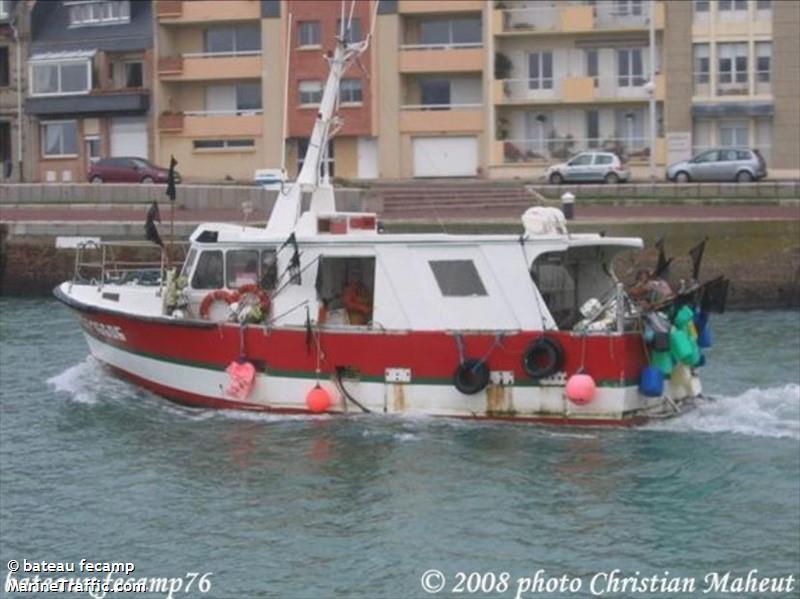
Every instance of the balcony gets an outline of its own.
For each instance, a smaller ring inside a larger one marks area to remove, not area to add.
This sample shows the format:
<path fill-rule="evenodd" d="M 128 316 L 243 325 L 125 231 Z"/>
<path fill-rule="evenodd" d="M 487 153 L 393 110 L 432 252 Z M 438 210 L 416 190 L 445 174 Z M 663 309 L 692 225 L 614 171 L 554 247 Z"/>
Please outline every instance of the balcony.
<path fill-rule="evenodd" d="M 460 104 L 432 105 L 402 105 L 400 115 L 400 131 L 406 133 L 471 132 L 483 130 L 482 109 L 482 104 Z"/>
<path fill-rule="evenodd" d="M 260 51 L 233 54 L 189 53 L 174 57 L 160 57 L 158 61 L 158 68 L 159 78 L 164 81 L 193 81 L 216 80 L 251 79 L 260 79 L 262 75 L 262 57 Z"/>
<path fill-rule="evenodd" d="M 250 111 L 237 113 L 236 111 L 187 111 L 183 113 L 162 113 L 159 117 L 158 122 L 159 130 L 164 133 L 180 134 L 187 137 L 212 138 L 239 136 L 261 136 L 263 123 L 262 111 Z"/>
<path fill-rule="evenodd" d="M 613 152 L 630 164 L 644 164 L 649 162 L 651 147 L 649 138 L 628 137 L 624 138 L 576 138 L 569 135 L 562 137 L 553 137 L 546 139 L 511 139 L 495 141 L 492 148 L 492 164 L 538 164 L 542 165 L 565 161 L 579 152 L 595 150 Z M 666 147 L 664 138 L 658 137 L 655 141 L 655 162 L 660 165 L 666 164 Z"/>
<path fill-rule="evenodd" d="M 644 30 L 649 27 L 649 7 L 647 3 L 643 3 L 640 8 L 627 7 L 622 8 L 611 2 L 600 2 L 595 6 L 574 5 L 538 6 L 494 10 L 492 14 L 492 31 L 494 35 L 535 35 L 559 33 L 583 33 L 615 31 Z M 663 29 L 664 19 L 664 6 L 661 2 L 654 4 L 654 16 L 656 29 Z"/>
<path fill-rule="evenodd" d="M 227 0 L 223 2 L 184 0 L 160 0 L 156 5 L 156 15 L 160 24 L 187 24 L 226 21 L 238 21 L 261 19 L 261 9 L 259 0 Z"/>
<path fill-rule="evenodd" d="M 105 90 L 94 90 L 88 94 L 82 95 L 35 97 L 27 97 L 26 102 L 26 112 L 40 116 L 70 114 L 99 115 L 122 113 L 146 113 L 150 106 L 149 90 L 135 88 L 133 89 Z"/>
<path fill-rule="evenodd" d="M 577 104 L 603 102 L 613 103 L 647 101 L 649 97 L 648 90 L 641 77 L 605 77 L 601 78 L 568 76 L 563 77 L 532 79 L 516 79 L 496 80 L 492 82 L 493 103 L 503 105 L 521 105 L 535 103 L 573 103 Z M 664 100 L 665 83 L 663 75 L 656 75 L 655 96 L 656 100 Z"/>
<path fill-rule="evenodd" d="M 431 2 L 428 0 L 399 0 L 397 12 L 400 14 L 439 14 L 455 12 L 457 13 L 474 12 L 481 12 L 484 4 L 484 0 L 449 0 L 446 2 Z"/>
<path fill-rule="evenodd" d="M 483 70 L 483 48 L 481 43 L 471 43 L 469 44 L 454 44 L 432 45 L 406 44 L 400 47 L 400 54 L 399 67 L 401 73 L 432 73 L 479 72 Z"/>

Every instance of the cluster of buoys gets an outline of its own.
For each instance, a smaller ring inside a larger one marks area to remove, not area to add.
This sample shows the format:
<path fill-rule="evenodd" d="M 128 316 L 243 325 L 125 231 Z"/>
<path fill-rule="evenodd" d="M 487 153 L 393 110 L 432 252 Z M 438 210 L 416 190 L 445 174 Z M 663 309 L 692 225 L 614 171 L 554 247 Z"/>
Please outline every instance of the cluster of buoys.
<path fill-rule="evenodd" d="M 666 319 L 652 314 L 646 324 L 644 336 L 650 350 L 650 365 L 642 370 L 640 377 L 639 388 L 642 395 L 654 397 L 663 395 L 664 379 L 672 376 L 675 366 L 680 364 L 690 368 L 697 368 L 705 365 L 705 357 L 700 349 L 711 347 L 711 333 L 708 321 L 708 314 L 700 311 L 696 312 L 692 307 L 685 305 L 677 309 L 667 335 L 665 329 Z"/>

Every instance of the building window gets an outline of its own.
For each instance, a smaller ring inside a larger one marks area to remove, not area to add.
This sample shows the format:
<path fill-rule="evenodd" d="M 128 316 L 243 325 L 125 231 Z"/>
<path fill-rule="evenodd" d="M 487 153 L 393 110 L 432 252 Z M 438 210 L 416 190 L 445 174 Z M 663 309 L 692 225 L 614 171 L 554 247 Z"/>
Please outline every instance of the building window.
<path fill-rule="evenodd" d="M 100 153 L 100 138 L 96 134 L 91 136 L 85 136 L 84 141 L 86 152 L 86 158 L 89 166 L 99 161 L 101 156 Z"/>
<path fill-rule="evenodd" d="M 749 123 L 746 121 L 720 121 L 719 126 L 719 145 L 726 147 L 739 147 L 746 148 L 749 144 Z"/>
<path fill-rule="evenodd" d="M 434 19 L 419 21 L 419 43 L 423 45 L 444 46 L 462 45 L 469 46 L 476 46 L 482 44 L 482 26 L 480 18 L 463 18 L 459 19 Z"/>
<path fill-rule="evenodd" d="M 206 88 L 206 113 L 217 114 L 233 114 L 237 115 L 260 112 L 262 108 L 261 83 L 240 83 L 235 85 L 210 86 Z"/>
<path fill-rule="evenodd" d="M 324 170 L 326 165 L 331 176 L 335 175 L 334 146 L 333 140 L 329 140 L 326 151 L 322 155 L 320 161 L 320 176 L 324 175 Z M 309 138 L 297 138 L 297 170 L 299 174 L 302 170 L 308 149 Z"/>
<path fill-rule="evenodd" d="M 9 0 L 0 0 L 0 20 L 5 20 L 9 18 L 10 14 L 10 4 Z"/>
<path fill-rule="evenodd" d="M 8 47 L 2 46 L 4 47 L 0 47 L 0 87 L 6 87 L 10 85 L 10 72 L 9 51 Z"/>
<path fill-rule="evenodd" d="M 451 104 L 451 88 L 450 81 L 446 79 L 442 79 L 425 77 L 420 79 L 421 105 L 426 106 L 445 108 Z"/>
<path fill-rule="evenodd" d="M 644 85 L 645 81 L 643 74 L 643 60 L 641 47 L 631 49 L 617 49 L 617 74 L 619 87 L 638 87 Z"/>
<path fill-rule="evenodd" d="M 350 27 L 345 33 L 346 42 L 350 44 L 362 41 L 361 23 L 359 18 L 353 18 L 350 22 Z M 336 31 L 337 37 L 341 31 L 341 19 L 337 19 Z M 344 24 L 348 24 L 346 20 Z"/>
<path fill-rule="evenodd" d="M 616 16 L 641 16 L 643 13 L 642 0 L 615 0 L 614 5 L 614 11 Z"/>
<path fill-rule="evenodd" d="M 756 56 L 756 81 L 759 83 L 769 83 L 771 80 L 771 66 L 772 44 L 771 42 L 758 42 L 755 44 Z"/>
<path fill-rule="evenodd" d="M 302 106 L 316 106 L 321 102 L 323 91 L 322 83 L 320 81 L 312 80 L 308 80 L 304 81 L 300 81 L 298 86 L 299 96 L 299 104 Z"/>
<path fill-rule="evenodd" d="M 587 147 L 592 148 L 600 147 L 601 139 L 600 139 L 599 116 L 599 111 L 595 109 L 596 110 L 587 110 L 585 113 L 586 119 Z"/>
<path fill-rule="evenodd" d="M 528 54 L 529 79 L 528 85 L 529 89 L 552 89 L 553 85 L 553 63 L 552 52 L 549 51 L 545 52 L 536 52 Z"/>
<path fill-rule="evenodd" d="M 78 146 L 77 121 L 54 121 L 52 122 L 42 122 L 41 127 L 42 151 L 45 158 L 52 157 L 75 156 L 78 154 Z"/>
<path fill-rule="evenodd" d="M 213 27 L 205 30 L 205 53 L 217 55 L 258 54 L 261 49 L 261 34 L 259 25 L 241 25 L 239 26 Z"/>
<path fill-rule="evenodd" d="M 100 1 L 86 0 L 88 1 L 67 2 L 69 10 L 69 21 L 70 27 L 122 24 L 130 22 L 130 4 L 128 0 L 116 1 Z"/>
<path fill-rule="evenodd" d="M 739 11 L 747 11 L 747 0 L 719 0 L 717 5 L 718 11 L 722 12 Z"/>
<path fill-rule="evenodd" d="M 193 149 L 198 150 L 225 149 L 252 148 L 256 145 L 253 139 L 207 139 L 203 140 L 193 140 Z"/>
<path fill-rule="evenodd" d="M 110 62 L 109 67 L 110 72 L 109 74 L 113 87 L 117 89 L 130 88 L 142 88 L 144 84 L 143 69 L 143 65 L 142 61 L 127 61 L 125 62 Z"/>
<path fill-rule="evenodd" d="M 709 13 L 709 0 L 694 0 L 694 11 L 697 15 L 697 13 Z"/>
<path fill-rule="evenodd" d="M 720 88 L 717 92 L 721 95 L 732 94 L 747 94 L 748 70 L 747 43 L 723 43 L 718 45 L 718 82 Z"/>
<path fill-rule="evenodd" d="M 757 0 L 756 5 L 756 11 L 771 11 L 772 7 L 772 0 Z"/>
<path fill-rule="evenodd" d="M 91 88 L 91 60 L 55 63 L 51 62 L 31 63 L 31 96 L 53 95 L 86 94 Z"/>
<path fill-rule="evenodd" d="M 702 44 L 694 44 L 693 49 L 694 75 L 694 90 L 695 94 L 699 94 L 703 90 L 708 94 L 708 85 L 710 81 L 710 65 L 709 44 L 704 43 Z M 706 86 L 705 88 L 700 86 Z"/>
<path fill-rule="evenodd" d="M 594 81 L 594 87 L 597 88 L 599 84 L 599 57 L 597 49 L 587 49 L 585 51 L 586 77 L 592 77 Z"/>
<path fill-rule="evenodd" d="M 469 260 L 430 260 L 429 264 L 441 293 L 445 297 L 474 297 L 487 296 L 487 292 L 473 261 Z"/>
<path fill-rule="evenodd" d="M 298 47 L 317 47 L 321 45 L 320 25 L 320 21 L 300 21 L 298 24 Z"/>
<path fill-rule="evenodd" d="M 344 79 L 341 81 L 340 92 L 340 104 L 360 104 L 362 101 L 362 81 L 359 79 Z"/>

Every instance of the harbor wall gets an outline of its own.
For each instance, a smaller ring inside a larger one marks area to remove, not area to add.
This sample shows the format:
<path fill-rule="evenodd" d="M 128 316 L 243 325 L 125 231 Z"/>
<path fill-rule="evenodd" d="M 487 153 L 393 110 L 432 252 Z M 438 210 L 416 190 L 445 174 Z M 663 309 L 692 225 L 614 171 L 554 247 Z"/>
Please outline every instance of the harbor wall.
<path fill-rule="evenodd" d="M 723 273 L 732 280 L 728 307 L 741 309 L 791 307 L 800 307 L 800 219 L 780 220 L 678 222 L 630 222 L 618 223 L 574 222 L 569 229 L 575 232 L 603 231 L 610 236 L 636 236 L 644 238 L 647 250 L 620 256 L 614 266 L 622 278 L 630 278 L 639 267 L 653 267 L 657 254 L 652 245 L 657 238 L 666 237 L 667 255 L 675 257 L 670 279 L 675 282 L 682 278 L 688 278 L 689 267 L 688 250 L 705 237 L 709 238 L 703 264 L 702 278 L 707 279 Z M 106 238 L 142 239 L 142 223 L 126 224 L 73 223 L 66 229 L 44 225 L 21 225 L 4 223 L 0 225 L 0 295 L 47 295 L 55 285 L 71 278 L 74 266 L 74 250 L 55 249 L 55 235 L 102 235 Z M 521 226 L 516 222 L 458 222 L 436 223 L 387 221 L 386 232 L 441 232 L 443 224 L 448 233 L 521 233 Z M 176 237 L 184 240 L 195 226 L 183 223 L 176 226 Z"/>

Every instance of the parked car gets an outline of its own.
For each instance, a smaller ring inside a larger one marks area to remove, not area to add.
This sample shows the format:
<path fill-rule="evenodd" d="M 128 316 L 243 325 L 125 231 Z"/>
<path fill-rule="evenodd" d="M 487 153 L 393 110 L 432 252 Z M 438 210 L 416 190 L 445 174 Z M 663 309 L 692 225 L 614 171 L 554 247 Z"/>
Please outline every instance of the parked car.
<path fill-rule="evenodd" d="M 564 182 L 573 182 L 588 181 L 614 183 L 625 182 L 630 179 L 630 172 L 615 153 L 608 152 L 582 152 L 573 157 L 568 162 L 552 165 L 546 170 L 545 177 L 550 184 L 560 184 Z"/>
<path fill-rule="evenodd" d="M 748 182 L 755 181 L 767 177 L 767 167 L 764 159 L 759 150 L 735 148 L 717 148 L 704 151 L 689 160 L 678 162 L 669 166 L 666 171 L 666 178 L 671 181 L 683 183 L 691 181 L 727 181 Z"/>
<path fill-rule="evenodd" d="M 87 179 L 93 183 L 163 183 L 167 181 L 168 169 L 156 166 L 144 159 L 136 157 L 113 157 L 99 160 L 91 165 L 88 172 Z M 175 176 L 175 182 L 180 184 L 180 176 L 176 171 Z"/>

